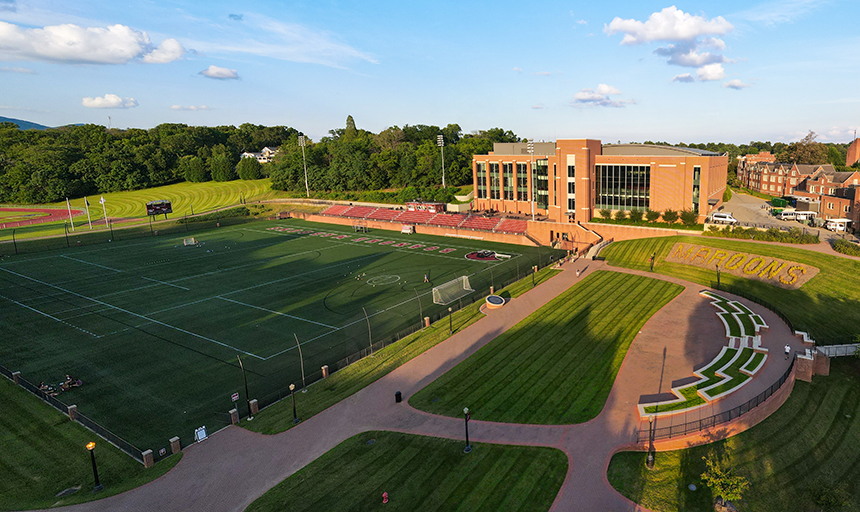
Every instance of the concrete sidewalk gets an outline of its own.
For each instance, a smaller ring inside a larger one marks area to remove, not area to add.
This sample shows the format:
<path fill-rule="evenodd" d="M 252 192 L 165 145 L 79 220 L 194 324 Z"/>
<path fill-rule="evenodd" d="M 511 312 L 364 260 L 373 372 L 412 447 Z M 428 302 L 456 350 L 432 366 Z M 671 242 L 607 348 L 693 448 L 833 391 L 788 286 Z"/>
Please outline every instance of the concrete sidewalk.
<path fill-rule="evenodd" d="M 353 435 L 370 430 L 387 430 L 457 439 L 463 436 L 463 419 L 432 415 L 394 401 L 394 392 L 401 391 L 406 402 L 409 397 L 593 271 L 607 268 L 603 262 L 581 260 L 566 264 L 565 271 L 461 331 L 353 395 L 280 435 L 266 436 L 231 426 L 201 443 L 185 448 L 183 460 L 164 477 L 118 496 L 61 509 L 72 511 L 139 511 L 162 510 L 204 511 L 239 511 L 281 481 Z M 601 414 L 587 423 L 575 425 L 525 425 L 470 421 L 470 437 L 478 442 L 557 447 L 566 453 L 570 463 L 566 478 L 551 510 L 643 510 L 610 488 L 605 475 L 612 453 L 634 442 L 640 422 L 636 406 L 644 390 L 653 393 L 667 392 L 673 380 L 690 376 L 694 366 L 699 366 L 714 356 L 727 341 L 715 310 L 698 292 L 701 286 L 650 273 L 628 271 L 682 284 L 686 290 L 649 320 L 632 343 Z M 773 355 L 780 356 L 786 333 L 779 330 L 770 313 L 757 305 L 747 304 L 765 317 L 772 330 L 761 337 Z M 781 357 L 770 357 L 762 373 L 768 378 L 789 363 Z M 758 390 L 750 384 L 738 392 L 738 401 Z"/>

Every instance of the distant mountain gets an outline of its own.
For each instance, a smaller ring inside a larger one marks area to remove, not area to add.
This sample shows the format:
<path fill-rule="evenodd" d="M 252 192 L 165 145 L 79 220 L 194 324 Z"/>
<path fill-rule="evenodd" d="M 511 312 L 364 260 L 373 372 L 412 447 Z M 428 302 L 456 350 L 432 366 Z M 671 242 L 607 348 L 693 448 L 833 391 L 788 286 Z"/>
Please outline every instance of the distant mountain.
<path fill-rule="evenodd" d="M 10 122 L 16 124 L 20 129 L 24 130 L 31 129 L 44 130 L 50 127 L 27 121 L 11 118 L 4 117 L 0 116 L 0 122 Z"/>

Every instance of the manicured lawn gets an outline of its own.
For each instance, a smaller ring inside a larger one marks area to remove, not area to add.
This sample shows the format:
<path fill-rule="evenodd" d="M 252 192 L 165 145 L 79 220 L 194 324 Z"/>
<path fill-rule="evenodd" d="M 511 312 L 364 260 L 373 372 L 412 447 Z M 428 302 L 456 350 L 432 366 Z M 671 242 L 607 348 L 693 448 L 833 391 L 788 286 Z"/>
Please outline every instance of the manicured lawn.
<path fill-rule="evenodd" d="M 299 393 L 295 395 L 297 410 L 301 412 L 302 418 L 308 418 L 324 410 L 369 385 L 420 354 L 449 338 L 448 323 L 443 319 L 427 328 L 411 335 L 375 353 L 373 358 L 365 358 L 333 374 L 327 379 L 310 386 L 308 393 Z M 252 422 L 243 421 L 240 425 L 252 431 L 268 434 L 275 434 L 293 427 L 292 404 L 290 400 L 282 400 L 261 411 Z M 485 316 L 479 311 L 480 301 L 459 311 L 453 313 L 452 319 L 455 332 L 462 330 Z M 531 277 L 526 277 L 499 291 L 499 295 L 506 298 L 518 297 L 532 288 Z M 542 283 L 562 271 L 546 267 L 538 272 L 535 277 L 535 285 Z"/>
<path fill-rule="evenodd" d="M 820 273 L 797 290 L 788 290 L 757 281 L 737 277 L 724 272 L 721 276 L 721 285 L 735 288 L 773 304 L 791 320 L 795 329 L 806 331 L 820 344 L 850 343 L 855 334 L 860 333 L 860 261 L 814 252 L 792 247 L 699 237 L 665 237 L 615 242 L 602 251 L 601 255 L 611 265 L 644 270 L 648 270 L 650 255 L 656 251 L 657 261 L 653 271 L 709 286 L 716 280 L 716 272 L 688 265 L 664 262 L 673 244 L 678 242 L 734 250 L 809 264 L 820 269 Z"/>
<path fill-rule="evenodd" d="M 148 470 L 128 456 L 48 405 L 4 378 L 0 378 L 0 403 L 4 404 L 0 418 L 0 438 L 2 445 L 0 452 L 0 510 L 17 510 L 50 507 L 55 504 L 66 505 L 101 498 L 120 493 L 155 479 L 167 472 L 179 461 L 181 454 L 171 457 Z M 105 487 L 103 491 L 93 495 L 93 477 L 90 457 L 85 447 L 89 441 L 96 441 L 96 454 L 101 484 Z M 56 493 L 80 485 L 80 490 L 66 498 L 56 498 Z"/>
<path fill-rule="evenodd" d="M 367 432 L 350 438 L 261 496 L 247 508 L 247 512 L 358 511 L 382 509 L 413 512 L 418 511 L 544 511 L 549 509 L 565 477 L 568 464 L 563 452 L 550 448 L 507 446 L 475 443 L 470 454 L 463 454 L 464 442 L 389 432 Z M 388 492 L 389 503 L 382 505 L 382 492 Z"/>
<path fill-rule="evenodd" d="M 823 494 L 842 494 L 850 500 L 850 505 L 832 510 L 860 510 L 860 361 L 852 358 L 833 359 L 829 377 L 816 376 L 812 384 L 797 382 L 789 399 L 777 412 L 752 429 L 720 442 L 690 449 L 658 453 L 654 470 L 647 470 L 645 464 L 646 452 L 624 452 L 614 455 L 608 470 L 609 481 L 620 492 L 632 500 L 652 510 L 663 512 L 712 510 L 713 497 L 699 478 L 705 467 L 702 457 L 708 455 L 725 457 L 739 474 L 749 479 L 751 485 L 740 505 L 740 510 L 763 512 L 807 511 L 824 509 L 814 501 Z M 691 492 L 687 486 L 692 483 L 699 488 Z"/>
<path fill-rule="evenodd" d="M 644 277 L 600 270 L 590 275 L 513 327 L 412 397 L 409 404 L 428 412 L 450 416 L 461 416 L 463 407 L 467 406 L 473 411 L 472 417 L 480 420 L 519 423 L 556 424 L 579 423 L 594 418 L 602 409 L 631 341 L 650 317 L 683 290 L 681 286 Z"/>

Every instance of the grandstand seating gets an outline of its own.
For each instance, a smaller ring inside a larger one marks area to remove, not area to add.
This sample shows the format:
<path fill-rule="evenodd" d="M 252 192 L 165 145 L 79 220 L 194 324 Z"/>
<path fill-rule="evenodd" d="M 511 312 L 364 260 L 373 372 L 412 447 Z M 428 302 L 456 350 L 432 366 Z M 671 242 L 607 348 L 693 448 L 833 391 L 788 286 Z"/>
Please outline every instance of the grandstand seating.
<path fill-rule="evenodd" d="M 397 221 L 406 224 L 424 224 L 431 218 L 437 214 L 425 211 L 404 211 L 397 219 Z"/>
<path fill-rule="evenodd" d="M 336 204 L 330 206 L 325 210 L 321 214 L 323 215 L 340 216 L 352 207 L 348 205 L 344 205 Z"/>
<path fill-rule="evenodd" d="M 379 208 L 367 215 L 366 219 L 380 220 L 389 221 L 394 221 L 404 211 L 400 210 L 396 210 L 388 208 Z"/>
<path fill-rule="evenodd" d="M 517 233 L 521 234 L 526 232 L 527 226 L 527 220 L 510 219 L 505 218 L 495 227 L 495 231 L 499 232 L 512 233 Z"/>
<path fill-rule="evenodd" d="M 372 212 L 378 208 L 373 207 L 363 206 L 354 206 L 341 214 L 345 217 L 356 218 L 364 218 Z"/>
<path fill-rule="evenodd" d="M 500 220 L 499 218 L 488 218 L 481 216 L 470 216 L 462 222 L 459 227 L 464 228 L 488 231 L 493 231 Z"/>
<path fill-rule="evenodd" d="M 427 224 L 432 225 L 451 227 L 456 227 L 468 217 L 462 214 L 453 214 L 439 213 L 427 221 Z"/>

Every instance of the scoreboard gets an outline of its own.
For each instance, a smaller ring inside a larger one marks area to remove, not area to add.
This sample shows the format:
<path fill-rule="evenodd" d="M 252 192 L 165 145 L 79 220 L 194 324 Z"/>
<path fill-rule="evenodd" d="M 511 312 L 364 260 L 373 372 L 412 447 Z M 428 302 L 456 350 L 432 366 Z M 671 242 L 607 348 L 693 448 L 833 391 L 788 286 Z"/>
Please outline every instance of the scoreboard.
<path fill-rule="evenodd" d="M 148 216 L 154 216 L 156 215 L 173 213 L 171 201 L 167 200 L 157 200 L 146 203 L 146 210 Z"/>

